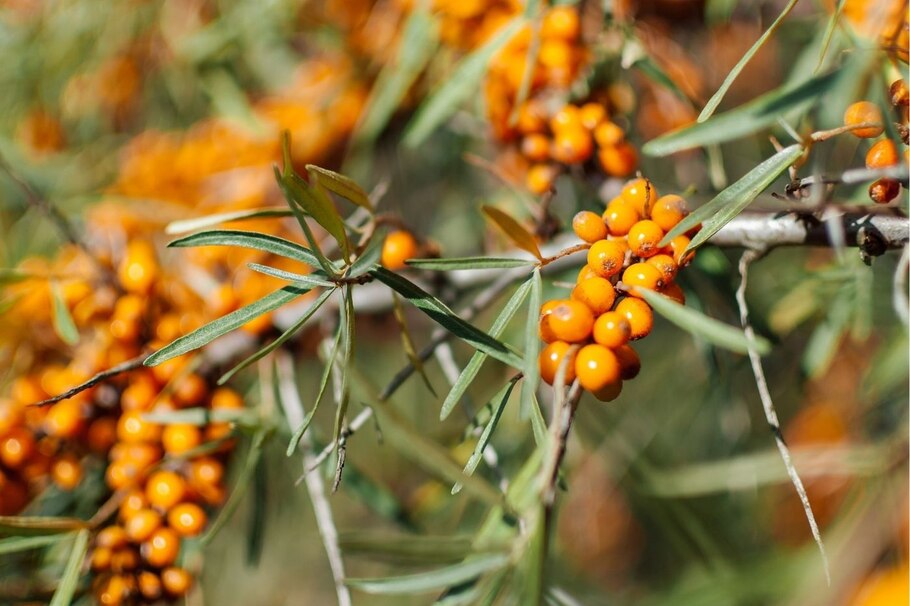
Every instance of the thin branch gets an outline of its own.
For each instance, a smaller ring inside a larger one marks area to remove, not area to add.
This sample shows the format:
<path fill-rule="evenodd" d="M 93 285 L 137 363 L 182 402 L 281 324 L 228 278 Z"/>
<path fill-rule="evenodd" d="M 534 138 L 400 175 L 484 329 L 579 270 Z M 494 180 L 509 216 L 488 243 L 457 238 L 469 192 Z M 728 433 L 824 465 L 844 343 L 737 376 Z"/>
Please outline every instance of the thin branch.
<path fill-rule="evenodd" d="M 554 404 L 553 417 L 550 428 L 550 455 L 546 462 L 546 466 L 543 471 L 544 484 L 542 497 L 544 504 L 549 511 L 555 503 L 556 489 L 560 466 L 565 455 L 567 447 L 568 436 L 582 392 L 580 383 L 576 380 L 568 390 L 568 394 L 563 395 L 563 389 L 556 389 L 557 400 Z"/>
<path fill-rule="evenodd" d="M 86 381 L 62 393 L 47 399 L 29 405 L 31 406 L 46 406 L 72 397 L 106 380 L 114 377 L 120 374 L 134 370 L 141 367 L 148 354 L 141 354 L 141 355 L 110 368 L 95 375 Z"/>
<path fill-rule="evenodd" d="M 748 317 L 748 309 L 745 297 L 748 277 L 748 270 L 751 263 L 763 255 L 763 251 L 754 249 L 744 251 L 739 263 L 741 282 L 736 292 L 736 298 L 740 313 L 741 323 L 748 342 L 748 354 L 766 419 L 774 437 L 779 452 L 791 481 L 800 499 L 813 537 L 818 547 L 822 560 L 827 582 L 830 587 L 831 581 L 829 561 L 819 529 L 803 483 L 793 463 L 790 451 L 784 440 L 777 415 L 764 373 L 760 357 L 755 347 L 755 334 Z"/>

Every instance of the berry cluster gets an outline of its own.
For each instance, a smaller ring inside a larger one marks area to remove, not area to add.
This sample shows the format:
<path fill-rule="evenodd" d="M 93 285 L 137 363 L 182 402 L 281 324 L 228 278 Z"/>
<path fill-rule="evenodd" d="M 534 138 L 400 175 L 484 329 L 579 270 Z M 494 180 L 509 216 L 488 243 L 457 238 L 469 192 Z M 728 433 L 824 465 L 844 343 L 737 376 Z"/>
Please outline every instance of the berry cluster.
<path fill-rule="evenodd" d="M 850 131 L 854 136 L 864 139 L 876 139 L 884 133 L 885 118 L 877 105 L 869 101 L 860 101 L 850 105 L 844 113 L 844 126 L 855 127 Z M 896 143 L 886 136 L 873 144 L 866 153 L 865 164 L 868 169 L 880 169 L 900 164 L 900 155 Z M 904 146 L 904 162 L 910 161 L 906 147 L 908 128 L 908 111 L 910 104 L 910 94 L 904 79 L 899 79 L 892 83 L 890 90 L 890 101 L 899 114 L 900 119 L 899 126 Z M 870 185 L 868 192 L 870 197 L 875 203 L 886 204 L 894 200 L 899 196 L 901 188 L 900 182 L 896 179 L 880 178 Z"/>
<path fill-rule="evenodd" d="M 642 298 L 642 289 L 654 290 L 684 304 L 683 292 L 674 280 L 679 267 L 687 265 L 692 260 L 692 253 L 684 253 L 693 232 L 675 237 L 665 248 L 659 245 L 665 234 L 679 223 L 688 213 L 685 199 L 676 195 L 659 196 L 654 186 L 647 179 L 639 178 L 626 183 L 620 195 L 611 201 L 602 216 L 590 211 L 580 211 L 573 220 L 573 231 L 589 245 L 587 263 L 582 269 L 569 299 L 549 301 L 541 307 L 539 334 L 546 345 L 539 357 L 540 374 L 545 383 L 553 384 L 563 366 L 563 382 L 569 384 L 577 378 L 581 386 L 603 402 L 613 400 L 620 394 L 623 381 L 634 378 L 640 371 L 640 358 L 628 342 L 648 336 L 653 326 L 653 311 Z"/>

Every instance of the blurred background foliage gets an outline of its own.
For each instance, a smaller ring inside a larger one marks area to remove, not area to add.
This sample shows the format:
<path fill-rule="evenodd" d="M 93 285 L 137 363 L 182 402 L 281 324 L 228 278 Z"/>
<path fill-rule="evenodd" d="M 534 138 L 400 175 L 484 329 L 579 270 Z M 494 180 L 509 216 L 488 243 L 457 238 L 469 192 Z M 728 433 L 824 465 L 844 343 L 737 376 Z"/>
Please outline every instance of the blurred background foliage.
<path fill-rule="evenodd" d="M 891 573 L 906 587 L 907 531 L 908 337 L 892 306 L 896 255 L 887 254 L 866 267 L 852 250 L 777 249 L 755 266 L 747 294 L 754 324 L 776 344 L 764 361 L 770 388 L 828 546 L 833 582 L 828 587 L 800 505 L 774 448 L 746 357 L 710 348 L 663 321 L 640 347 L 644 371 L 612 405 L 583 399 L 570 446 L 548 571 L 554 604 L 902 604 L 900 588 L 878 601 L 853 602 L 859 587 Z M 377 137 L 317 141 L 324 120 L 342 120 L 354 132 L 370 87 L 399 51 L 399 34 L 412 3 L 402 0 L 309 2 L 305 0 L 217 1 L 3 0 L 0 8 L 0 155 L 84 230 L 107 228 L 85 213 L 97 205 L 136 207 L 150 216 L 147 234 L 161 241 L 164 222 L 217 210 L 196 192 L 185 197 L 180 213 L 168 210 L 195 177 L 221 179 L 217 195 L 244 197 L 230 177 L 231 157 L 246 152 L 237 142 L 277 149 L 277 133 L 264 116 L 291 123 L 298 144 L 318 147 L 321 162 L 353 173 L 366 186 L 389 184 L 383 204 L 452 257 L 508 246 L 486 228 L 478 207 L 489 202 L 523 213 L 513 190 L 465 159 L 467 152 L 492 159 L 506 172 L 513 160 L 486 136 L 480 94 L 415 150 L 400 144 L 410 110 L 447 75 L 459 51 L 440 48 Z M 636 145 L 690 121 L 785 3 L 777 0 L 619 0 L 605 3 L 612 16 L 601 44 L 616 74 L 611 95 L 623 106 L 623 125 Z M 213 542 L 184 556 L 203 572 L 187 604 L 325 604 L 334 601 L 333 584 L 306 491 L 295 483 L 301 462 L 283 454 L 290 431 L 281 420 L 278 439 L 269 440 L 239 508 Z M 331 500 L 350 577 L 398 574 L 456 560 L 486 511 L 465 494 L 455 496 L 368 426 L 349 442 L 344 482 Z M 721 109 L 737 106 L 792 79 L 811 76 L 820 55 L 832 2 L 804 1 L 747 66 L 728 92 Z M 693 189 L 698 203 L 773 153 L 767 138 L 757 136 L 699 151 L 642 160 L 642 171 L 666 192 Z M 0 178 L 0 260 L 13 268 L 28 256 L 52 254 L 61 244 L 55 232 L 10 179 Z M 705 249 L 681 279 L 692 306 L 729 323 L 736 323 L 737 250 Z M 353 409 L 407 362 L 392 317 L 358 317 L 356 364 L 371 384 L 354 383 Z M 438 400 L 420 380 L 411 380 L 392 399 L 396 410 L 463 464 L 477 439 L 464 436 L 468 418 L 458 412 L 440 424 Z M 504 475 L 513 477 L 535 447 L 527 424 L 517 418 L 517 391 L 493 440 Z M 817 127 L 837 126 L 842 108 L 858 98 L 883 99 L 894 68 L 882 66 L 825 97 Z M 89 515 L 100 491 L 102 469 L 94 469 L 75 494 L 48 488 L 34 512 Z M 565 225 L 577 209 L 593 206 L 599 185 L 563 175 L 553 209 Z M 357 109 L 346 109 L 340 91 L 320 95 L 324 107 L 295 106 L 295 94 L 307 99 L 318 69 L 349 75 Z M 862 164 L 861 142 L 841 139 L 819 147 L 812 160 L 834 173 Z M 872 52 L 876 44 L 842 23 L 824 55 L 830 66 L 849 53 Z M 479 410 L 506 378 L 500 365 L 488 364 L 467 395 Z M 299 386 L 310 394 L 322 371 L 306 338 L 298 344 Z M 17 572 L 36 569 L 34 558 L 17 556 L 0 562 L 0 589 L 13 587 Z M 618 69 L 626 52 L 652 60 L 675 84 L 663 87 L 644 68 Z M 424 604 L 434 598 L 355 595 L 355 604 Z M 323 445 L 331 439 L 333 410 L 318 413 L 313 438 Z M 838 202 L 864 203 L 865 186 L 838 189 Z M 244 375 L 239 383 L 252 402 L 263 398 L 255 375 Z M 432 328 L 426 318 L 408 315 L 411 329 L 421 343 Z M 446 392 L 446 379 L 433 362 L 426 369 L 437 394 Z M 40 575 L 59 575 L 62 554 L 50 551 Z M 545 301 L 575 273 L 546 282 Z M 515 321 L 502 340 L 520 342 L 522 322 Z M 457 3 L 436 2 L 433 14 L 443 20 Z M 155 199 L 168 180 L 176 181 L 171 199 Z M 785 205 L 765 195 L 756 206 L 776 210 Z M 487 329 L 497 314 L 494 308 L 474 322 Z M 469 359 L 467 346 L 454 345 L 458 361 Z M 163 140 L 160 159 L 147 153 Z"/>

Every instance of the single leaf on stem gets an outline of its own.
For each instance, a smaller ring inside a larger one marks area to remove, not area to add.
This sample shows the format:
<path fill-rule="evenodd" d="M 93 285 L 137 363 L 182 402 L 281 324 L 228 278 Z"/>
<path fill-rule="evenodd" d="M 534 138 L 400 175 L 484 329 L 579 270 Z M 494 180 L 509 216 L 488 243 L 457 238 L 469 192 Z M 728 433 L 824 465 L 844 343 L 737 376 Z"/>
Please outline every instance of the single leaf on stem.
<path fill-rule="evenodd" d="M 485 204 L 482 208 L 484 215 L 492 222 L 518 247 L 532 254 L 539 260 L 543 259 L 535 236 L 516 220 L 502 210 Z"/>

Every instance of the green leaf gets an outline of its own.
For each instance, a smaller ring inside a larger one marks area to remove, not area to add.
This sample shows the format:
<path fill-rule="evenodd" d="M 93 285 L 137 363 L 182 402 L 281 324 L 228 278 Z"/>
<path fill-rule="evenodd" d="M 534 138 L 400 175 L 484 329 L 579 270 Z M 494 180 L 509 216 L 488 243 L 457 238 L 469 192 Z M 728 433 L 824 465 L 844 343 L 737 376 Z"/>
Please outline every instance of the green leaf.
<path fill-rule="evenodd" d="M 688 245 L 687 250 L 692 250 L 707 241 L 725 225 L 739 214 L 762 192 L 766 189 L 791 165 L 802 155 L 804 148 L 800 145 L 793 145 L 782 150 L 761 163 L 740 179 L 722 191 L 710 201 L 697 209 L 676 226 L 661 240 L 660 245 L 665 245 L 678 235 L 702 222 L 702 227 Z"/>
<path fill-rule="evenodd" d="M 516 380 L 512 380 L 507 383 L 493 398 L 491 403 L 496 403 L 493 407 L 492 414 L 476 444 L 472 454 L 469 458 L 464 468 L 463 473 L 467 476 L 472 476 L 483 457 L 483 453 L 489 443 L 516 384 Z M 451 492 L 453 495 L 459 493 L 462 487 L 460 483 L 456 483 L 453 487 Z"/>
<path fill-rule="evenodd" d="M 213 423 L 230 422 L 250 423 L 255 421 L 255 412 L 247 409 L 213 409 L 201 407 L 183 409 L 153 410 L 142 414 L 142 419 L 148 422 L 161 425 L 180 424 L 203 426 Z"/>
<path fill-rule="evenodd" d="M 471 536 L 431 536 L 427 535 L 394 533 L 387 531 L 342 532 L 339 537 L 339 547 L 348 555 L 366 556 L 385 562 L 422 564 L 433 563 L 445 563 L 463 560 L 474 552 Z"/>
<path fill-rule="evenodd" d="M 44 535 L 24 537 L 20 536 L 11 537 L 0 540 L 0 555 L 12 553 L 49 546 L 61 540 L 64 535 L 60 534 L 54 534 L 50 535 Z"/>
<path fill-rule="evenodd" d="M 739 353 L 748 353 L 749 341 L 742 330 L 709 317 L 691 308 L 686 307 L 659 293 L 645 289 L 639 289 L 642 297 L 653 309 L 674 324 L 709 343 Z M 755 336 L 754 347 L 757 352 L 762 355 L 769 353 L 771 349 L 770 342 L 759 336 Z"/>
<path fill-rule="evenodd" d="M 253 270 L 279 279 L 294 283 L 301 286 L 306 286 L 310 288 L 320 287 L 327 288 L 334 288 L 337 284 L 324 279 L 325 275 L 320 273 L 308 274 L 301 274 L 282 270 L 269 266 L 256 263 L 249 263 L 248 267 Z"/>
<path fill-rule="evenodd" d="M 292 326 L 286 330 L 272 342 L 257 351 L 225 373 L 218 380 L 218 384 L 222 385 L 237 373 L 269 354 L 285 343 L 301 329 L 305 324 L 320 308 L 333 293 L 335 289 L 330 290 L 324 290 L 319 296 Z"/>
<path fill-rule="evenodd" d="M 424 259 L 411 259 L 406 261 L 407 265 L 419 269 L 445 271 L 479 269 L 506 269 L 534 265 L 536 261 L 529 259 L 482 257 L 464 257 L 462 258 Z"/>
<path fill-rule="evenodd" d="M 515 368 L 519 368 L 523 365 L 521 359 L 504 344 L 460 318 L 455 313 L 439 300 L 423 290 L 418 286 L 401 276 L 381 267 L 370 271 L 371 275 L 397 292 L 436 322 L 456 336 L 460 338 L 479 350 L 487 353 L 492 357 Z"/>
<path fill-rule="evenodd" d="M 333 438 L 337 447 L 340 447 L 340 437 L 348 407 L 350 393 L 349 384 L 351 361 L 355 344 L 355 312 L 352 297 L 352 285 L 347 284 L 344 291 L 344 300 L 339 321 L 343 329 L 342 345 L 344 350 L 341 368 L 341 382 L 338 405 L 336 413 Z"/>
<path fill-rule="evenodd" d="M 477 351 L 473 355 L 450 390 L 442 406 L 440 413 L 440 420 L 445 420 L 449 415 L 479 372 L 482 365 L 488 356 L 485 352 Z M 506 304 L 494 322 L 490 330 L 490 337 L 499 338 L 512 318 L 531 290 L 532 286 L 532 280 L 528 280 L 521 285 Z"/>
<path fill-rule="evenodd" d="M 171 235 L 184 233 L 225 223 L 262 218 L 292 217 L 292 211 L 282 207 L 249 210 L 235 211 L 215 214 L 189 219 L 171 222 L 165 228 L 165 233 Z"/>
<path fill-rule="evenodd" d="M 409 329 L 406 317 L 399 298 L 397 294 L 392 292 L 393 308 L 393 313 L 399 328 L 403 346 L 407 357 L 410 363 L 415 370 L 421 377 L 425 385 L 435 399 L 436 393 L 426 373 L 424 365 L 418 353 Z"/>
<path fill-rule="evenodd" d="M 415 147 L 421 144 L 437 127 L 454 113 L 460 104 L 476 94 L 487 71 L 487 66 L 493 55 L 509 41 L 512 37 L 527 21 L 522 17 L 515 17 L 485 43 L 462 60 L 452 73 L 437 90 L 433 92 L 419 108 L 404 137 L 405 146 Z"/>
<path fill-rule="evenodd" d="M 77 344 L 79 340 L 79 332 L 63 298 L 61 290 L 59 286 L 56 282 L 52 282 L 51 287 L 53 310 L 53 314 L 52 321 L 55 332 L 63 342 L 71 346 Z"/>
<path fill-rule="evenodd" d="M 531 279 L 532 287 L 525 327 L 525 353 L 523 367 L 524 380 L 522 384 L 520 406 L 519 412 L 522 419 L 527 419 L 535 406 L 534 397 L 540 381 L 539 362 L 540 340 L 538 336 L 538 330 L 542 291 L 542 282 L 540 269 L 536 268 Z"/>
<path fill-rule="evenodd" d="M 168 244 L 169 247 L 226 246 L 233 246 L 261 251 L 302 262 L 312 266 L 319 266 L 318 262 L 312 251 L 294 242 L 275 236 L 253 232 L 233 230 L 212 230 L 190 235 L 173 241 Z"/>
<path fill-rule="evenodd" d="M 397 577 L 366 579 L 346 579 L 345 584 L 370 594 L 405 594 L 422 593 L 442 590 L 450 586 L 467 582 L 484 574 L 504 567 L 508 562 L 508 556 L 501 554 L 485 556 L 479 556 L 458 564 L 430 571 Z"/>
<path fill-rule="evenodd" d="M 89 529 L 83 529 L 73 534 L 73 542 L 65 568 L 50 602 L 48 606 L 69 606 L 72 602 L 79 581 L 81 570 L 89 545 L 90 533 Z"/>
<path fill-rule="evenodd" d="M 144 366 L 154 366 L 165 361 L 202 347 L 219 337 L 242 326 L 251 320 L 263 314 L 271 311 L 307 293 L 310 289 L 293 286 L 286 286 L 265 296 L 260 299 L 233 312 L 217 319 L 172 342 L 149 356 L 144 362 Z"/>
<path fill-rule="evenodd" d="M 366 192 L 352 179 L 344 175 L 312 164 L 307 164 L 306 168 L 311 179 L 311 181 L 315 181 L 324 188 L 341 196 L 349 201 L 372 212 L 373 207 Z"/>
<path fill-rule="evenodd" d="M 0 535 L 28 536 L 56 534 L 79 530 L 87 527 L 88 523 L 82 519 L 61 517 L 25 516 L 0 516 Z"/>
<path fill-rule="evenodd" d="M 733 83 L 748 63 L 767 41 L 776 31 L 795 6 L 798 0 L 790 0 L 776 19 L 766 30 L 730 71 L 719 88 L 706 104 L 696 121 L 703 123 L 712 115 Z"/>
<path fill-rule="evenodd" d="M 523 583 L 521 590 L 523 604 L 541 604 L 543 596 L 545 562 L 547 553 L 548 535 L 548 524 L 549 518 L 542 503 L 536 506 L 534 512 L 531 516 L 530 531 L 531 535 L 525 556 L 522 562 L 521 570 Z"/>
<path fill-rule="evenodd" d="M 838 80 L 838 71 L 832 71 L 806 81 L 776 89 L 739 107 L 713 117 L 709 120 L 672 131 L 645 144 L 641 149 L 645 154 L 658 157 L 665 156 L 684 150 L 737 139 L 756 132 L 776 123 L 782 114 L 789 113 L 799 114 L 806 111 L 825 96 L 824 95 Z"/>
<path fill-rule="evenodd" d="M 318 241 L 308 223 L 307 215 L 299 204 L 295 203 L 292 199 L 292 195 L 286 191 L 283 183 L 281 174 L 276 166 L 274 169 L 277 180 L 285 195 L 286 200 L 294 216 L 302 230 L 309 246 L 312 251 L 317 262 L 326 274 L 326 275 L 335 276 L 335 272 L 333 268 L 333 264 L 322 251 Z M 289 158 L 286 158 L 286 162 L 290 162 Z"/>
<path fill-rule="evenodd" d="M 32 274 L 18 269 L 2 268 L 0 271 L 0 285 L 10 284 L 37 277 Z"/>
<path fill-rule="evenodd" d="M 379 262 L 381 255 L 383 243 L 383 238 L 374 233 L 371 240 L 363 252 L 351 265 L 345 277 L 352 278 L 357 278 L 375 268 Z"/>
<path fill-rule="evenodd" d="M 536 238 L 523 226 L 519 222 L 503 211 L 495 207 L 484 205 L 482 211 L 486 217 L 490 220 L 517 246 L 530 253 L 540 260 L 542 257 Z"/>

